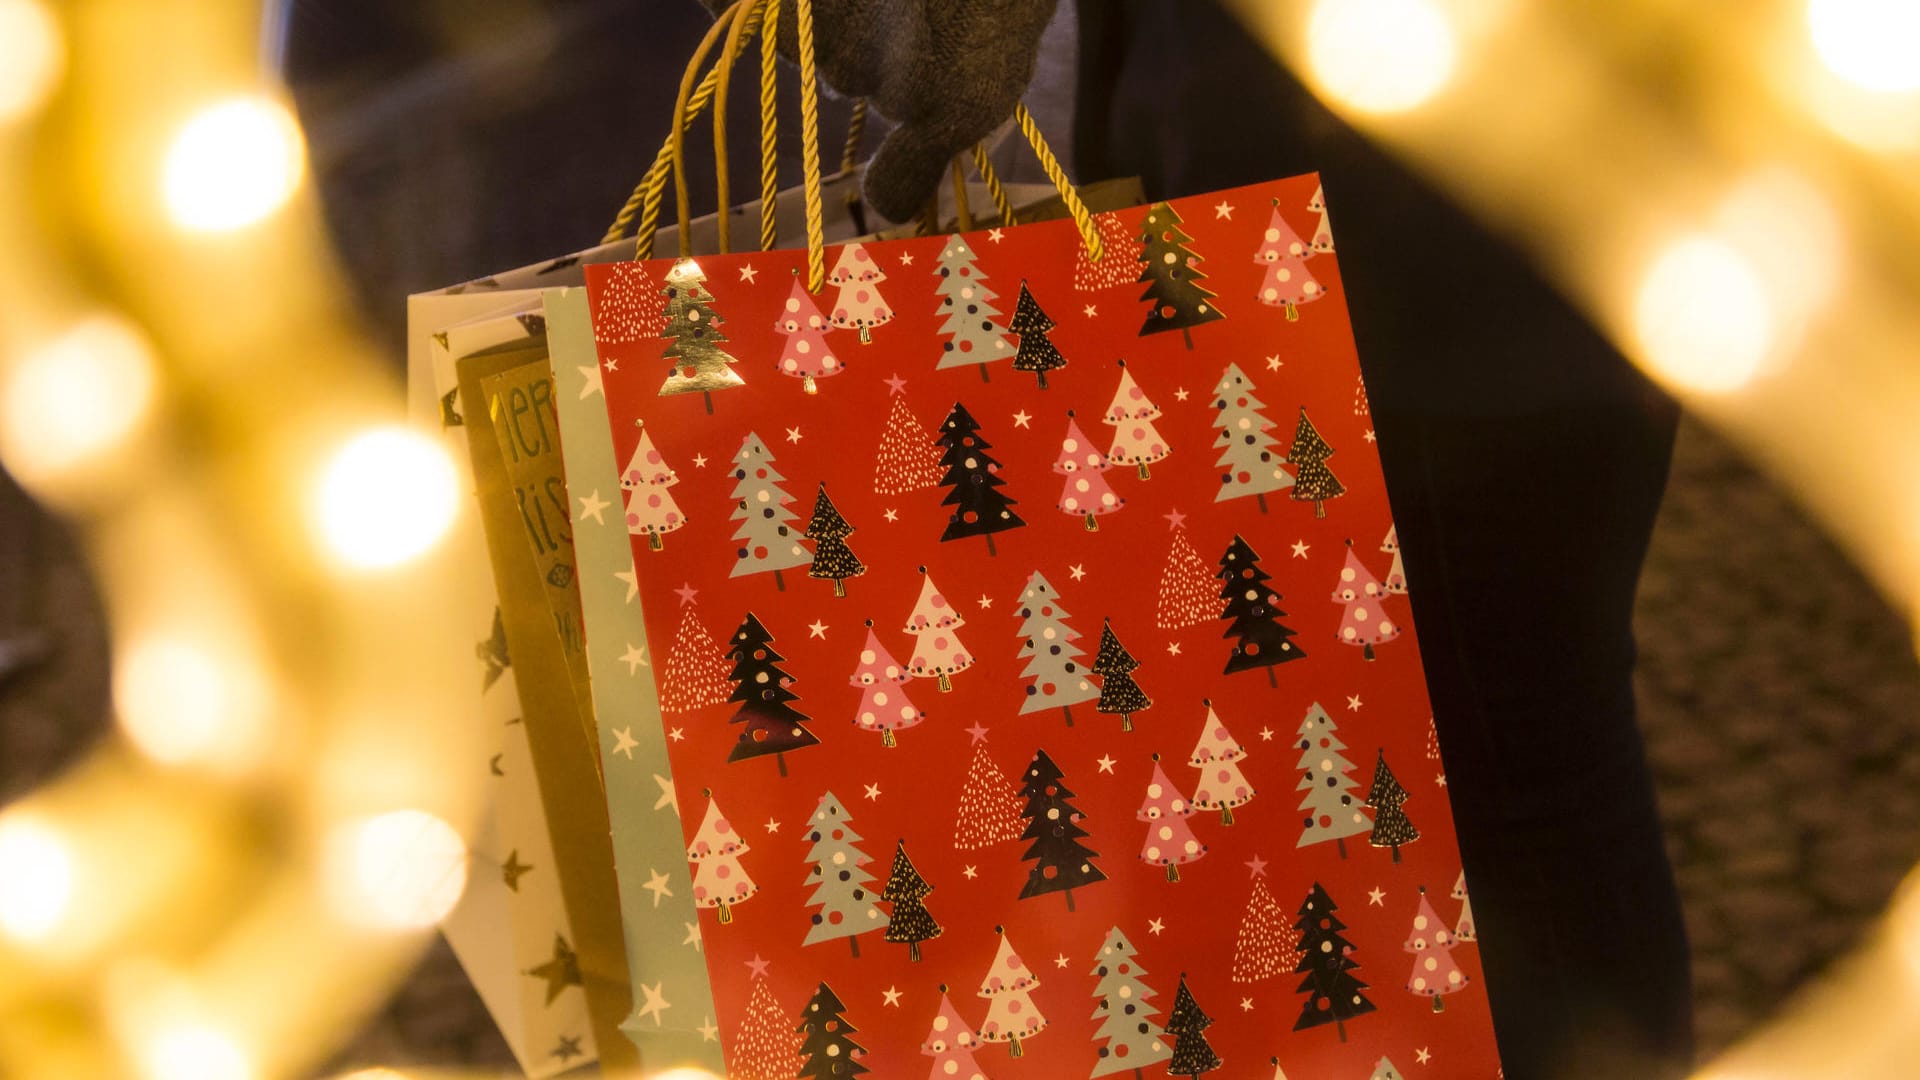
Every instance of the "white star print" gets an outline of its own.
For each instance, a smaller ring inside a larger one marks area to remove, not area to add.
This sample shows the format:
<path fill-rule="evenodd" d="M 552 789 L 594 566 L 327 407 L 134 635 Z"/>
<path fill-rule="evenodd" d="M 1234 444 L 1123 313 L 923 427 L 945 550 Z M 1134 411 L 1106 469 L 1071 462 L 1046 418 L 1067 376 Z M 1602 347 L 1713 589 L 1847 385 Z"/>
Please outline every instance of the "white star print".
<path fill-rule="evenodd" d="M 600 524 L 605 524 L 602 512 L 612 504 L 599 498 L 597 489 L 588 496 L 578 499 L 581 505 L 579 515 L 581 519 L 590 518 Z"/>
<path fill-rule="evenodd" d="M 1441 774 L 1436 774 L 1435 782 L 1438 787 L 1447 787 L 1447 781 L 1445 776 L 1442 772 Z"/>
<path fill-rule="evenodd" d="M 1359 711 L 1363 704 L 1359 695 L 1348 695 L 1347 702 L 1347 706 L 1350 711 Z"/>
<path fill-rule="evenodd" d="M 1263 741 L 1272 741 L 1275 733 L 1271 728 L 1263 728 L 1259 733 Z"/>
<path fill-rule="evenodd" d="M 787 428 L 787 440 L 791 443 L 796 444 L 804 437 L 798 427 Z"/>
<path fill-rule="evenodd" d="M 764 827 L 769 834 L 777 834 L 782 824 L 774 819 L 770 818 Z"/>
<path fill-rule="evenodd" d="M 1302 541 L 1296 541 L 1292 546 L 1292 553 L 1295 558 L 1308 558 L 1309 545 Z"/>
<path fill-rule="evenodd" d="M 1384 892 L 1377 886 L 1368 893 L 1369 901 L 1371 906 L 1384 906 Z"/>
<path fill-rule="evenodd" d="M 1069 958 L 1064 954 L 1058 954 L 1054 961 L 1057 968 L 1062 969 L 1066 968 L 1069 963 Z"/>
<path fill-rule="evenodd" d="M 668 877 L 649 868 L 650 880 L 644 884 L 643 888 L 653 893 L 653 907 L 657 909 L 661 900 L 674 895 L 670 890 Z"/>
<path fill-rule="evenodd" d="M 1149 921 L 1149 933 L 1155 936 L 1159 936 L 1164 931 L 1165 927 L 1163 920 L 1157 918 Z"/>
<path fill-rule="evenodd" d="M 717 1037 L 719 1030 L 713 1022 L 712 1016 L 707 1016 L 701 1027 L 697 1029 L 701 1035 L 704 1042 L 718 1042 Z"/>
<path fill-rule="evenodd" d="M 1070 568 L 1070 576 L 1072 580 L 1077 581 L 1081 580 L 1085 577 L 1085 572 L 1083 568 L 1084 564 L 1076 564 Z"/>
<path fill-rule="evenodd" d="M 637 743 L 632 737 L 632 729 L 630 726 L 625 728 L 615 730 L 616 744 L 611 752 L 621 754 L 632 760 L 632 750 L 637 747 Z"/>
<path fill-rule="evenodd" d="M 636 1017 L 644 1017 L 651 1014 L 658 1028 L 662 1023 L 662 1012 L 671 1006 L 663 994 L 664 980 L 649 986 L 642 984 L 640 988 L 644 996 L 644 1003 L 636 1012 Z"/>
<path fill-rule="evenodd" d="M 1014 426 L 1018 428 L 1030 428 L 1031 415 L 1022 410 L 1013 414 L 1012 419 Z"/>
<path fill-rule="evenodd" d="M 638 667 L 650 667 L 644 647 L 637 647 L 628 642 L 626 650 L 619 659 L 628 664 L 630 676 L 636 673 Z"/>
<path fill-rule="evenodd" d="M 1116 759 L 1104 754 L 1102 757 L 1096 760 L 1099 772 L 1112 774 Z"/>
<path fill-rule="evenodd" d="M 1181 654 L 1181 647 L 1179 642 L 1175 641 L 1170 641 L 1167 645 L 1167 652 L 1171 655 L 1177 656 Z"/>
<path fill-rule="evenodd" d="M 988 237 L 989 241 L 997 244 L 1002 241 L 1002 230 L 998 228 L 994 228 L 989 231 Z"/>
<path fill-rule="evenodd" d="M 707 458 L 703 455 L 696 454 L 693 459 L 693 463 L 696 468 L 703 468 L 707 462 Z"/>
<path fill-rule="evenodd" d="M 686 930 L 686 936 L 681 944 L 693 946 L 697 952 L 702 951 L 702 937 L 699 922 L 682 922 Z"/>
<path fill-rule="evenodd" d="M 668 736 L 671 740 L 676 742 L 684 740 L 684 734 L 683 729 L 679 727 L 674 727 L 668 732 Z"/>
<path fill-rule="evenodd" d="M 898 518 L 898 511 L 893 508 L 889 508 L 884 511 L 883 516 L 886 521 L 891 522 L 897 522 Z"/>
<path fill-rule="evenodd" d="M 1279 355 L 1275 354 L 1266 358 L 1268 370 L 1273 371 L 1278 371 L 1283 365 Z"/>
<path fill-rule="evenodd" d="M 1243 1012 L 1252 1011 L 1254 1006 L 1252 997 L 1243 997 L 1240 1002 L 1240 1006 Z"/>
<path fill-rule="evenodd" d="M 1431 1057 L 1431 1053 L 1427 1047 L 1416 1048 L 1416 1062 L 1423 1065 L 1428 1063 Z"/>
<path fill-rule="evenodd" d="M 618 370 L 616 359 L 608 358 L 603 363 L 603 367 L 605 371 L 613 372 Z"/>
<path fill-rule="evenodd" d="M 829 625 L 817 620 L 808 626 L 810 633 L 810 638 L 818 638 L 824 640 L 826 630 L 830 628 Z"/>
<path fill-rule="evenodd" d="M 913 265 L 914 257 L 911 253 L 904 253 L 898 258 L 902 266 L 909 266 Z"/>
<path fill-rule="evenodd" d="M 1235 208 L 1224 200 L 1213 208 L 1216 214 L 1216 220 L 1224 219 L 1231 220 L 1231 214 Z"/>
<path fill-rule="evenodd" d="M 579 394 L 579 399 L 583 400 L 598 392 L 604 395 L 604 389 L 601 370 L 598 364 L 592 365 L 577 365 L 577 370 L 583 375 L 583 384 Z"/>
<path fill-rule="evenodd" d="M 661 790 L 653 806 L 655 811 L 672 808 L 677 816 L 678 811 L 674 781 L 667 777 L 654 773 L 653 778 Z"/>
<path fill-rule="evenodd" d="M 900 991 L 895 987 L 890 985 L 887 989 L 882 992 L 884 1006 L 889 1006 L 898 1007 L 899 1000 L 902 995 Z"/>
<path fill-rule="evenodd" d="M 991 598 L 984 594 L 978 600 L 979 607 L 984 610 L 990 609 L 992 602 Z"/>
<path fill-rule="evenodd" d="M 881 790 L 877 784 L 867 784 L 865 787 L 865 797 L 871 801 L 879 798 L 881 794 Z"/>
<path fill-rule="evenodd" d="M 613 576 L 627 585 L 625 603 L 631 603 L 637 597 L 637 571 L 629 570 L 627 571 L 615 571 Z"/>
<path fill-rule="evenodd" d="M 1376 435 L 1374 429 L 1369 429 L 1364 433 L 1363 438 L 1367 443 L 1371 444 L 1376 442 Z"/>
<path fill-rule="evenodd" d="M 1083 309 L 1085 317 L 1089 318 L 1093 318 L 1097 317 L 1097 310 L 1096 306 L 1092 304 L 1087 304 Z"/>
<path fill-rule="evenodd" d="M 1183 387 L 1177 387 L 1175 393 L 1175 399 L 1178 401 L 1185 401 L 1189 396 L 1189 392 Z"/>
<path fill-rule="evenodd" d="M 740 268 L 738 280 L 750 283 L 756 283 L 755 278 L 758 271 L 753 268 L 750 264 L 745 264 Z"/>
<path fill-rule="evenodd" d="M 970 880 L 977 878 L 976 868 L 972 865 L 966 865 L 963 870 L 963 876 Z"/>

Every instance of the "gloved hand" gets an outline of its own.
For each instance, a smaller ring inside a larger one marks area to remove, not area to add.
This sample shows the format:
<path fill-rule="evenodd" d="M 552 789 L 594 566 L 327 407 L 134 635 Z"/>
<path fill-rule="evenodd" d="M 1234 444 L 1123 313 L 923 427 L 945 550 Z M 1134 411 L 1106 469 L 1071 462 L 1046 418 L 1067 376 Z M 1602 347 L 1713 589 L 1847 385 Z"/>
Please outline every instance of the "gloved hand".
<path fill-rule="evenodd" d="M 886 218 L 900 223 L 914 217 L 929 200 L 954 155 L 969 150 L 1009 118 L 1032 78 L 1041 37 L 1058 0 L 813 0 L 815 54 L 821 79 L 841 95 L 867 98 L 871 109 L 899 125 L 887 135 L 869 165 L 863 186 L 867 202 Z M 779 51 L 790 60 L 797 56 L 797 22 L 793 0 L 775 0 L 782 4 L 777 27 Z M 715 14 L 728 7 L 728 0 L 701 0 Z"/>

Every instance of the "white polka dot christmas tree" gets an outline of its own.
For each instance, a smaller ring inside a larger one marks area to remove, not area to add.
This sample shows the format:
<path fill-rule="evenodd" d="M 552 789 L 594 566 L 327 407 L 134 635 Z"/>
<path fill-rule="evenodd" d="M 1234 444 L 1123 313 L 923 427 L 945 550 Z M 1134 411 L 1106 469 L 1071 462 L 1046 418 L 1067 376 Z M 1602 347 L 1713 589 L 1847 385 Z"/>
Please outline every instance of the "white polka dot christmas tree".
<path fill-rule="evenodd" d="M 1153 757 L 1152 773 L 1136 818 L 1148 826 L 1139 856 L 1148 865 L 1165 868 L 1167 882 L 1179 882 L 1178 866 L 1204 858 L 1208 848 L 1196 838 L 1186 820 L 1196 809 L 1169 780 L 1156 753 Z"/>
<path fill-rule="evenodd" d="M 826 340 L 827 324 L 796 272 L 790 294 L 775 322 L 775 330 L 787 338 L 776 367 L 783 375 L 802 379 L 804 392 L 811 395 L 817 392 L 816 380 L 841 374 L 846 367 Z"/>
<path fill-rule="evenodd" d="M 758 888 L 740 864 L 740 857 L 751 850 L 744 838 L 731 824 L 709 792 L 709 804 L 701 825 L 686 853 L 694 867 L 693 896 L 696 907 L 717 909 L 719 921 L 724 924 L 732 921 L 734 907 L 754 895 Z"/>
<path fill-rule="evenodd" d="M 975 743 L 972 761 L 962 789 L 956 823 L 954 845 L 956 849 L 970 850 L 1019 839 L 1027 825 L 1021 813 L 1022 799 L 988 752 L 985 743 Z"/>
<path fill-rule="evenodd" d="M 1115 464 L 1136 466 L 1141 480 L 1150 479 L 1150 465 L 1170 456 L 1171 448 L 1152 422 L 1164 414 L 1138 385 L 1123 360 L 1119 360 L 1121 375 L 1113 398 L 1102 421 L 1116 430 L 1107 456 Z"/>
<path fill-rule="evenodd" d="M 1345 561 L 1332 595 L 1333 602 L 1345 605 L 1342 620 L 1336 635 L 1342 644 L 1363 648 L 1363 658 L 1370 661 L 1376 658 L 1374 646 L 1398 638 L 1401 628 L 1384 609 L 1387 591 L 1359 559 L 1349 539 Z"/>
<path fill-rule="evenodd" d="M 876 455 L 874 489 L 877 495 L 894 495 L 922 489 L 938 484 L 941 476 L 941 451 L 902 396 L 895 394 Z"/>
<path fill-rule="evenodd" d="M 1312 253 L 1310 248 L 1286 222 L 1275 204 L 1260 245 L 1253 256 L 1253 262 L 1266 267 L 1265 275 L 1256 295 L 1261 302 L 1270 306 L 1284 308 L 1289 321 L 1297 321 L 1299 305 L 1316 301 L 1324 295 L 1322 287 L 1306 268 L 1305 261 Z"/>
<path fill-rule="evenodd" d="M 877 637 L 872 621 L 868 620 L 868 635 L 849 684 L 862 691 L 862 698 L 855 712 L 854 723 L 863 730 L 881 733 L 883 747 L 896 746 L 895 732 L 918 725 L 926 716 L 908 698 L 903 685 L 914 677 L 896 661 Z"/>
<path fill-rule="evenodd" d="M 1188 538 L 1183 527 L 1177 525 L 1173 528 L 1168 554 L 1162 568 L 1156 603 L 1156 626 L 1164 630 L 1178 629 L 1211 621 L 1220 613 L 1214 569 L 1203 560 Z"/>
<path fill-rule="evenodd" d="M 887 279 L 886 275 L 861 244 L 851 243 L 844 248 L 826 280 L 839 289 L 832 311 L 831 322 L 834 327 L 857 330 L 861 344 L 870 344 L 872 329 L 891 321 L 893 313 L 878 289 L 878 283 Z"/>
<path fill-rule="evenodd" d="M 1031 993 L 1041 985 L 1041 981 L 1022 960 L 1002 928 L 995 928 L 1000 937 L 995 956 L 977 991 L 978 996 L 988 999 L 988 1010 L 977 1035 L 985 1042 L 1003 1042 L 1009 1045 L 1010 1056 L 1018 1057 L 1023 1055 L 1022 1043 L 1038 1035 L 1049 1023 L 1031 999 Z"/>
<path fill-rule="evenodd" d="M 1202 728 L 1188 762 L 1189 766 L 1199 770 L 1200 777 L 1191 802 L 1198 809 L 1220 811 L 1223 826 L 1235 823 L 1233 809 L 1251 802 L 1256 793 L 1243 774 L 1240 763 L 1248 754 L 1232 735 L 1209 701 L 1204 701 L 1206 713 Z"/>
<path fill-rule="evenodd" d="M 679 483 L 677 475 L 666 463 L 654 444 L 649 431 L 642 426 L 638 444 L 621 478 L 621 487 L 626 492 L 625 523 L 630 534 L 647 536 L 651 550 L 658 551 L 664 549 L 663 534 L 683 528 L 687 522 L 672 496 L 666 489 Z"/>
<path fill-rule="evenodd" d="M 937 688 L 944 693 L 951 690 L 951 676 L 973 665 L 974 658 L 955 632 L 965 624 L 964 617 L 944 596 L 922 566 L 922 590 L 904 630 L 916 637 L 916 646 L 907 667 L 914 678 L 937 678 Z"/>
<path fill-rule="evenodd" d="M 1065 514 L 1082 516 L 1088 531 L 1099 530 L 1097 517 L 1116 512 L 1125 506 L 1125 499 L 1115 493 L 1103 475 L 1113 464 L 1086 436 L 1069 410 L 1066 430 L 1061 440 L 1060 450 L 1052 467 L 1053 471 L 1065 479 L 1057 508 Z"/>
<path fill-rule="evenodd" d="M 1255 876 L 1236 938 L 1229 978 L 1238 983 L 1254 983 L 1296 970 L 1301 958 L 1299 948 L 1300 932 L 1289 925 L 1288 917 L 1268 889 L 1262 876 Z"/>
<path fill-rule="evenodd" d="M 666 712 L 679 713 L 727 702 L 732 686 L 729 676 L 731 666 L 725 654 L 715 643 L 693 607 L 687 606 L 685 610 L 661 674 L 660 685 L 661 708 Z"/>
<path fill-rule="evenodd" d="M 798 1075 L 803 1063 L 798 1051 L 802 1041 L 790 1015 L 778 1004 L 765 975 L 757 975 L 728 1062 L 729 1080 L 791 1080 Z"/>
<path fill-rule="evenodd" d="M 1471 980 L 1452 958 L 1451 949 L 1455 942 L 1452 934 L 1438 917 L 1427 898 L 1425 888 L 1420 887 L 1418 907 L 1409 936 L 1403 945 L 1403 949 L 1416 957 L 1405 988 L 1412 994 L 1431 998 L 1433 1012 L 1444 1011 L 1443 997 L 1466 988 Z"/>
<path fill-rule="evenodd" d="M 975 1051 L 982 1048 L 979 1036 L 965 1024 L 952 1004 L 946 984 L 939 987 L 941 998 L 940 1005 L 921 1047 L 921 1053 L 934 1059 L 929 1076 L 941 1080 L 988 1080 L 975 1059 Z"/>

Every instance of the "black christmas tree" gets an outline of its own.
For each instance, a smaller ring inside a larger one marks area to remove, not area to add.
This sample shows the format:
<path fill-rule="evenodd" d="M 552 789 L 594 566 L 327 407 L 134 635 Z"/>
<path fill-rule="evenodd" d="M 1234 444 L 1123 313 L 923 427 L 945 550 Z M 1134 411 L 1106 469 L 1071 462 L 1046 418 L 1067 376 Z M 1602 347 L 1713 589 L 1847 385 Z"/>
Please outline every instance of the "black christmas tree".
<path fill-rule="evenodd" d="M 1121 643 L 1106 619 L 1091 672 L 1102 677 L 1099 699 L 1096 704 L 1096 712 L 1122 714 L 1121 731 L 1133 731 L 1131 714 L 1149 709 L 1153 703 L 1130 674 L 1140 666 Z"/>
<path fill-rule="evenodd" d="M 844 518 L 829 497 L 823 481 L 819 486 L 813 513 L 803 535 L 816 543 L 808 573 L 811 578 L 833 579 L 836 597 L 845 597 L 845 579 L 863 574 L 867 569 L 844 541 L 856 530 Z"/>
<path fill-rule="evenodd" d="M 1259 555 L 1237 534 L 1219 562 L 1220 570 L 1214 575 L 1223 581 L 1219 596 L 1226 603 L 1220 618 L 1231 621 L 1223 636 L 1236 641 L 1223 672 L 1229 674 L 1265 666 L 1271 685 L 1278 686 L 1272 668 L 1278 664 L 1302 658 L 1306 655 L 1291 639 L 1296 632 L 1277 620 L 1286 613 L 1277 606 L 1281 596 L 1266 586 L 1271 577 L 1258 566 Z"/>
<path fill-rule="evenodd" d="M 1167 1067 L 1169 1075 L 1195 1077 L 1222 1067 L 1223 1062 L 1203 1034 L 1215 1021 L 1201 1010 L 1192 996 L 1183 973 L 1163 1030 L 1174 1039 L 1173 1053 Z"/>
<path fill-rule="evenodd" d="M 771 754 L 775 755 L 780 776 L 787 775 L 784 752 L 815 745 L 820 741 L 803 724 L 809 718 L 786 703 L 799 699 L 788 687 L 793 679 L 776 665 L 785 658 L 771 648 L 772 636 L 751 612 L 731 638 L 727 654 L 734 664 L 727 677 L 737 685 L 727 700 L 741 704 L 729 722 L 745 725 L 727 759 L 731 762 Z"/>
<path fill-rule="evenodd" d="M 1340 934 L 1347 926 L 1334 915 L 1337 908 L 1317 881 L 1299 911 L 1295 926 L 1301 935 L 1298 947 L 1302 954 L 1295 971 L 1305 976 L 1295 991 L 1309 994 L 1293 1030 L 1297 1031 L 1334 1022 L 1341 1042 L 1346 1041 L 1344 1022 L 1374 1011 L 1376 1007 L 1362 994 L 1368 985 L 1350 973 L 1359 966 L 1352 958 L 1353 946 Z"/>
<path fill-rule="evenodd" d="M 918 962 L 922 958 L 919 943 L 940 936 L 944 929 L 924 907 L 923 899 L 934 890 L 912 863 L 904 848 L 904 839 L 897 842 L 894 860 L 887 880 L 881 894 L 881 899 L 893 905 L 883 940 L 909 945 L 909 961 Z"/>
<path fill-rule="evenodd" d="M 1046 335 L 1057 326 L 1039 306 L 1032 296 L 1025 281 L 1023 280 L 1009 329 L 1021 338 L 1012 366 L 1015 370 L 1035 372 L 1040 390 L 1047 388 L 1046 372 L 1067 366 L 1067 361 Z"/>
<path fill-rule="evenodd" d="M 845 1007 L 826 983 L 822 981 L 802 1013 L 800 1025 L 795 1030 L 804 1036 L 798 1052 L 806 1059 L 799 1069 L 798 1077 L 808 1080 L 844 1080 L 870 1071 L 855 1058 L 864 1054 L 866 1049 L 850 1038 L 859 1031 L 844 1018 Z"/>
<path fill-rule="evenodd" d="M 1374 809 L 1372 830 L 1368 839 L 1373 847 L 1391 847 L 1393 862 L 1400 862 L 1400 846 L 1417 841 L 1421 835 L 1406 816 L 1403 807 L 1410 794 L 1400 785 L 1384 759 L 1384 749 L 1377 750 L 1376 771 L 1364 805 Z"/>
<path fill-rule="evenodd" d="M 955 404 L 943 423 L 937 441 L 943 451 L 940 463 L 944 471 L 939 484 L 950 489 L 941 504 L 955 507 L 941 539 L 945 541 L 975 536 L 985 536 L 989 555 L 996 554 L 991 534 L 1027 524 L 1012 508 L 1017 502 L 1000 490 L 1005 482 L 998 477 L 999 462 L 987 453 L 992 445 L 978 434 L 979 426 L 960 402 Z"/>
<path fill-rule="evenodd" d="M 1344 495 L 1347 490 L 1325 463 L 1335 452 L 1319 434 L 1302 406 L 1294 438 L 1284 462 L 1296 465 L 1295 483 L 1290 492 L 1295 501 L 1314 501 L 1316 518 L 1325 518 L 1324 501 Z"/>
<path fill-rule="evenodd" d="M 1140 298 L 1153 302 L 1139 335 L 1180 329 L 1189 350 L 1193 348 L 1190 328 L 1222 318 L 1223 314 L 1213 303 L 1214 294 L 1197 284 L 1206 278 L 1193 265 L 1202 259 L 1184 246 L 1193 239 L 1180 230 L 1181 218 L 1166 202 L 1151 206 L 1143 224 L 1140 239 L 1144 245 L 1138 260 L 1144 265 L 1138 281 L 1149 285 Z"/>
<path fill-rule="evenodd" d="M 1081 812 L 1068 801 L 1076 796 L 1063 783 L 1063 774 L 1044 750 L 1036 751 L 1017 796 L 1025 801 L 1020 815 L 1028 821 L 1020 839 L 1031 841 L 1021 859 L 1036 862 L 1018 898 L 1025 899 L 1058 891 L 1065 892 L 1067 910 L 1074 909 L 1071 889 L 1106 880 L 1106 875 L 1091 861 L 1099 855 L 1079 842 L 1090 834 L 1080 826 Z"/>

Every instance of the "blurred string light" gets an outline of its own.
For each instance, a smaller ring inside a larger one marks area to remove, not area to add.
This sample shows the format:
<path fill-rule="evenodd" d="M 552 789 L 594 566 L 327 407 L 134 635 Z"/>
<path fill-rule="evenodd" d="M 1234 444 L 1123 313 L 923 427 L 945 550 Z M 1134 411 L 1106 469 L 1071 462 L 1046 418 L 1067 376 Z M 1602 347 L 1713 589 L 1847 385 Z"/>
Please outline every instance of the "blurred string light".
<path fill-rule="evenodd" d="M 185 229 L 202 231 L 227 231 L 252 225 L 279 209 L 299 189 L 305 170 L 305 140 L 297 121 L 283 104 L 255 97 L 244 97 L 208 106 L 192 117 L 175 138 L 166 158 L 164 173 L 164 200 L 172 220 Z"/>
<path fill-rule="evenodd" d="M 229 1034 L 211 1026 L 189 1024 L 159 1030 L 141 1050 L 140 1063 L 146 1080 L 252 1080 L 255 1074 L 246 1054 Z"/>
<path fill-rule="evenodd" d="M 29 115 L 40 107 L 58 84 L 65 68 L 65 47 L 56 21 L 41 0 L 0 0 L 0 128 Z"/>
<path fill-rule="evenodd" d="M 1312 72 L 1324 92 L 1357 111 L 1388 115 L 1414 109 L 1441 91 L 1453 75 L 1458 42 L 1444 12 L 1429 0 L 1319 0 L 1310 15 L 1307 33 L 1307 55 Z"/>
<path fill-rule="evenodd" d="M 1806 19 L 1812 42 L 1820 58 L 1836 75 L 1865 90 L 1881 93 L 1908 93 L 1920 91 L 1920 4 L 1912 0 L 1807 0 Z"/>
<path fill-rule="evenodd" d="M 1635 305 L 1634 330 L 1652 372 L 1678 390 L 1702 393 L 1725 393 L 1743 388 L 1754 378 L 1776 344 L 1766 290 L 1753 266 L 1732 245 L 1709 235 L 1691 235 L 1677 240 L 1657 256 L 1642 282 Z"/>
<path fill-rule="evenodd" d="M 80 467 L 99 463 L 137 430 L 152 407 L 156 386 L 155 359 L 144 335 L 117 316 L 93 315 L 7 366 L 0 365 L 0 450 L 10 470 L 29 484 L 52 481 Z"/>
<path fill-rule="evenodd" d="M 316 511 L 320 533 L 332 555 L 355 568 L 376 569 L 394 566 L 412 559 L 436 543 L 450 527 L 458 511 L 459 489 L 456 471 L 440 445 L 406 428 L 371 429 L 351 439 L 329 460 L 319 486 Z"/>
<path fill-rule="evenodd" d="M 343 918 L 374 929 L 421 929 L 433 926 L 457 904 L 467 882 L 467 848 L 457 831 L 436 816 L 419 810 L 400 810 L 339 826 L 330 844 L 328 880 L 333 888 L 333 901 Z"/>
<path fill-rule="evenodd" d="M 10 811 L 0 819 L 0 866 L 7 868 L 0 876 L 0 932 L 17 943 L 31 945 L 46 941 L 60 927 L 72 900 L 74 871 L 72 856 L 67 842 L 52 824 L 18 811 Z"/>
<path fill-rule="evenodd" d="M 237 642 L 221 645 L 174 632 L 158 632 L 137 641 L 114 658 L 114 697 L 121 726 L 134 744 L 156 761 L 169 765 L 203 764 L 231 767 L 249 765 L 260 751 L 266 734 L 268 702 L 264 675 Z"/>

